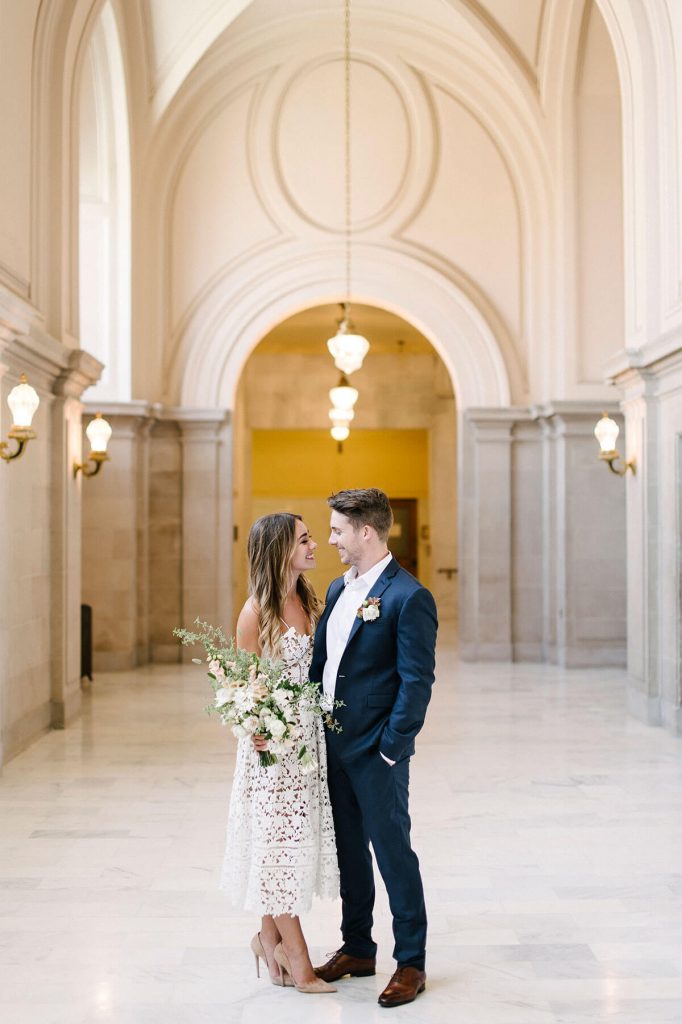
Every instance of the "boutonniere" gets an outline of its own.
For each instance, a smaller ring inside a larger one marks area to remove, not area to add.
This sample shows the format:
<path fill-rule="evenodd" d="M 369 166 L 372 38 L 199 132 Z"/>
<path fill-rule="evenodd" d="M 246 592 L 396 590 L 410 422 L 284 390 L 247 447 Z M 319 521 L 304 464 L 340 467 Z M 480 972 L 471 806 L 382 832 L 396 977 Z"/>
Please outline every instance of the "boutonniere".
<path fill-rule="evenodd" d="M 357 610 L 357 617 L 366 622 L 374 621 L 380 617 L 380 605 L 381 601 L 380 597 L 370 597 L 362 602 L 361 606 Z"/>

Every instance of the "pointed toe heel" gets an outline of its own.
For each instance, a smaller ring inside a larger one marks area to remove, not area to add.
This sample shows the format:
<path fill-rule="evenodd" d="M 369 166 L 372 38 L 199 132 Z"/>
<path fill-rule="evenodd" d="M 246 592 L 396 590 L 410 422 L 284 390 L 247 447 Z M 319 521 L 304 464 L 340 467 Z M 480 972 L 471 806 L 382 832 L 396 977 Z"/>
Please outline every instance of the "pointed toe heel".
<path fill-rule="evenodd" d="M 294 982 L 284 973 L 278 963 L 279 971 L 277 976 L 271 975 L 267 956 L 260 937 L 260 933 L 256 933 L 251 940 L 250 947 L 254 955 L 256 966 L 257 977 L 260 978 L 260 960 L 262 959 L 265 965 L 272 984 L 278 986 L 292 986 Z"/>
<path fill-rule="evenodd" d="M 260 934 L 256 933 L 252 938 L 250 944 L 250 948 L 254 955 L 257 977 L 260 978 L 260 959 L 263 959 L 267 968 L 267 958 L 260 939 Z"/>
<path fill-rule="evenodd" d="M 275 947 L 274 953 L 274 957 L 280 968 L 280 975 L 283 979 L 282 984 L 287 984 L 286 978 L 289 984 L 293 985 L 297 991 L 307 994 L 319 994 L 335 992 L 338 990 L 332 985 L 319 978 L 311 982 L 297 983 L 293 975 L 289 959 L 281 943 Z"/>

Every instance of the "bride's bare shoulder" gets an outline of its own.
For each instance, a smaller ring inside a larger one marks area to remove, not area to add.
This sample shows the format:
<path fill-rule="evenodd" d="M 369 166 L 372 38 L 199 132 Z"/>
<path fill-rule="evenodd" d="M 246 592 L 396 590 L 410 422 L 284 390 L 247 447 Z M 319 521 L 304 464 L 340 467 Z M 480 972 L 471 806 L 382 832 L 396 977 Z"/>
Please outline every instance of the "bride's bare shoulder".
<path fill-rule="evenodd" d="M 244 649 L 254 651 L 258 651 L 259 617 L 259 610 L 253 598 L 249 598 L 242 608 L 237 621 L 236 633 L 238 646 Z"/>

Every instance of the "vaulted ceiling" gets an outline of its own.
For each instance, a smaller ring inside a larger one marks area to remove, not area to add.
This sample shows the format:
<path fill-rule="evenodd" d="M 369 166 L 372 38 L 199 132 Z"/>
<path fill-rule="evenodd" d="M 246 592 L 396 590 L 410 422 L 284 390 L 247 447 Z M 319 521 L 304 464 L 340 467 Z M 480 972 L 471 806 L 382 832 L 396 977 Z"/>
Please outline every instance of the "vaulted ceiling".
<path fill-rule="evenodd" d="M 342 0 L 191 0 L 139 0 L 142 13 L 148 74 L 148 91 L 157 117 L 161 115 L 194 67 L 225 31 L 239 18 L 246 29 L 305 14 L 338 13 L 341 27 Z M 412 18 L 419 31 L 447 32 L 516 64 L 524 76 L 532 83 L 537 80 L 542 59 L 542 41 L 551 0 L 399 0 L 375 0 L 371 5 L 357 0 L 353 7 L 354 13 L 389 23 L 397 19 Z"/>

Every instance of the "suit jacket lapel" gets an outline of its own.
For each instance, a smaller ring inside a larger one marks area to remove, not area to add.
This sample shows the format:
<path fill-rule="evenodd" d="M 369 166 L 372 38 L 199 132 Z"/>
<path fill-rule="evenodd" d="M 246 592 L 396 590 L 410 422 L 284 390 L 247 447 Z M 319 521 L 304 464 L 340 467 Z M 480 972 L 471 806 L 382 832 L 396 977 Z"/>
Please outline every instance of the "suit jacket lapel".
<path fill-rule="evenodd" d="M 386 567 L 373 586 L 367 594 L 366 600 L 370 597 L 380 597 L 392 581 L 400 567 L 398 563 L 394 557 Z M 364 621 L 359 615 L 354 620 L 346 645 L 345 652 Z"/>

